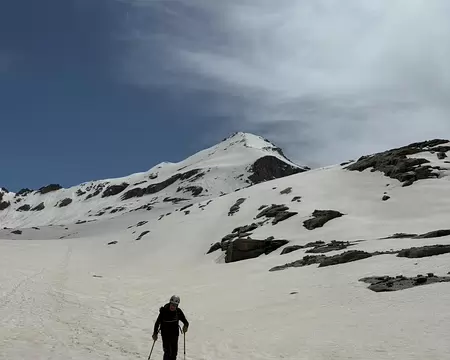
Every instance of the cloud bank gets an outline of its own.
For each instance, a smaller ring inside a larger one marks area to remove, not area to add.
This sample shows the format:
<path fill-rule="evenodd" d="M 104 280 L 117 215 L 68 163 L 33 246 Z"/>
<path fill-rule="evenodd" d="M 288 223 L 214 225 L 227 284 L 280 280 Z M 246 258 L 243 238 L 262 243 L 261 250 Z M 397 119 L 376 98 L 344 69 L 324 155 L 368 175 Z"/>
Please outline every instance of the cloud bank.
<path fill-rule="evenodd" d="M 433 137 L 450 137 L 450 24 L 448 18 L 450 2 L 419 0 L 370 1 L 350 0 L 237 0 L 217 1 L 203 0 L 177 1 L 125 1 L 131 5 L 122 38 L 128 45 L 121 63 L 122 79 L 141 87 L 160 87 L 176 92 L 208 91 L 220 95 L 221 102 L 212 111 L 228 117 L 231 125 L 265 135 L 286 149 L 286 153 L 294 159 L 314 165 L 331 164 L 360 155 Z"/>

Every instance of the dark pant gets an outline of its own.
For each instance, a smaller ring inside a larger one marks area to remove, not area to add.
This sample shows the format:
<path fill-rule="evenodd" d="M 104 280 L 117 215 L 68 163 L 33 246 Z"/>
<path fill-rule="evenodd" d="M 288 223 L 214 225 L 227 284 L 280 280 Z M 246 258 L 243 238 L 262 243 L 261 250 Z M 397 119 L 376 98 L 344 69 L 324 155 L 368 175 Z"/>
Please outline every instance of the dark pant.
<path fill-rule="evenodd" d="M 163 360 L 176 360 L 177 355 L 178 351 L 178 336 L 167 336 L 162 338 L 164 355 Z"/>

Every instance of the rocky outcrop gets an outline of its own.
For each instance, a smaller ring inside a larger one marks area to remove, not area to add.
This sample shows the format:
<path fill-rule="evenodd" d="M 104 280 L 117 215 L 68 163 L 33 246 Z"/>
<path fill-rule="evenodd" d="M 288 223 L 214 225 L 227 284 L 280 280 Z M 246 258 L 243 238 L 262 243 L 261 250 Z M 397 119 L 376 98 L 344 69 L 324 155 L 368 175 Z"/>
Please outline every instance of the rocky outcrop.
<path fill-rule="evenodd" d="M 191 192 L 193 197 L 198 196 L 202 193 L 204 189 L 200 186 L 189 186 L 185 187 L 179 187 L 177 190 L 177 192 L 182 192 L 180 191 L 184 192 L 182 193 Z"/>
<path fill-rule="evenodd" d="M 287 254 L 301 249 L 304 249 L 304 246 L 298 245 L 289 245 L 291 246 L 287 246 L 282 250 L 281 255 Z"/>
<path fill-rule="evenodd" d="M 240 210 L 240 206 L 244 203 L 246 199 L 244 198 L 239 198 L 235 203 L 230 209 L 228 213 L 228 216 L 232 216 Z"/>
<path fill-rule="evenodd" d="M 17 197 L 18 196 L 25 196 L 30 193 L 32 192 L 32 190 L 27 188 L 22 188 L 24 189 L 19 190 L 19 192 L 17 192 L 15 196 Z"/>
<path fill-rule="evenodd" d="M 112 185 L 108 186 L 102 194 L 102 198 L 113 196 L 114 196 L 124 191 L 129 185 L 129 184 L 124 182 L 124 183 L 117 185 Z"/>
<path fill-rule="evenodd" d="M 415 143 L 399 148 L 367 156 L 363 156 L 354 163 L 344 168 L 350 171 L 363 171 L 370 168 L 374 171 L 379 171 L 391 178 L 396 179 L 403 183 L 404 187 L 412 184 L 416 181 L 429 178 L 435 178 L 439 176 L 430 165 L 423 165 L 429 163 L 428 159 L 418 158 L 409 158 L 408 155 L 413 155 L 425 151 L 437 151 L 446 150 L 449 148 L 440 149 L 436 146 L 449 142 L 447 140 L 436 139 L 428 141 Z"/>
<path fill-rule="evenodd" d="M 142 239 L 142 237 L 151 232 L 149 231 L 143 231 L 138 237 L 136 240 L 137 241 Z"/>
<path fill-rule="evenodd" d="M 390 196 L 386 195 L 383 195 L 382 200 L 382 201 L 386 201 L 390 199 Z"/>
<path fill-rule="evenodd" d="M 73 200 L 70 198 L 66 198 L 62 200 L 55 205 L 56 206 L 61 207 L 59 208 L 65 207 L 72 203 Z"/>
<path fill-rule="evenodd" d="M 419 239 L 436 238 L 441 237 L 450 236 L 450 229 L 439 229 L 441 230 L 436 230 L 421 234 L 399 233 L 394 234 L 390 236 L 382 238 L 380 239 L 400 239 L 404 238 Z"/>
<path fill-rule="evenodd" d="M 345 249 L 352 245 L 354 245 L 347 241 L 348 242 L 332 240 L 330 243 L 326 244 L 320 244 L 316 245 L 311 249 L 307 250 L 306 253 L 325 253 L 333 251 L 337 251 Z"/>
<path fill-rule="evenodd" d="M 249 171 L 251 174 L 247 179 L 253 184 L 257 184 L 263 182 L 296 174 L 307 171 L 307 168 L 295 167 L 285 162 L 274 156 L 269 155 L 260 158 L 253 164 L 250 166 Z"/>
<path fill-rule="evenodd" d="M 280 194 L 290 194 L 292 191 L 292 187 L 289 187 L 285 189 L 281 191 L 280 190 Z"/>
<path fill-rule="evenodd" d="M 225 261 L 227 263 L 250 259 L 258 257 L 263 254 L 268 254 L 283 246 L 289 242 L 286 240 L 275 240 L 271 237 L 264 240 L 257 240 L 249 238 L 246 239 L 240 238 L 230 242 L 226 250 L 226 254 Z"/>
<path fill-rule="evenodd" d="M 86 192 L 81 190 L 82 189 L 78 189 L 76 192 L 76 195 L 80 197 L 80 196 L 84 196 L 82 195 L 86 194 Z"/>
<path fill-rule="evenodd" d="M 182 211 L 183 211 L 193 206 L 193 204 L 189 204 L 185 206 L 184 206 L 179 210 Z"/>
<path fill-rule="evenodd" d="M 232 232 L 233 234 L 235 233 L 239 234 L 248 233 L 258 228 L 259 226 L 259 225 L 255 223 L 251 223 L 253 224 L 238 227 L 233 230 Z"/>
<path fill-rule="evenodd" d="M 3 199 L 4 193 L 0 192 L 0 211 L 7 209 L 11 204 L 9 201 L 3 201 Z"/>
<path fill-rule="evenodd" d="M 163 202 L 172 202 L 173 204 L 177 204 L 184 201 L 188 201 L 188 199 L 179 198 L 175 198 L 167 197 L 163 199 Z"/>
<path fill-rule="evenodd" d="M 10 232 L 13 234 L 21 235 L 22 233 L 22 231 L 20 230 L 14 230 Z"/>
<path fill-rule="evenodd" d="M 414 247 L 407 249 L 403 249 L 398 252 L 398 257 L 415 258 L 419 258 L 439 255 L 443 254 L 450 253 L 450 245 L 429 245 L 431 246 Z"/>
<path fill-rule="evenodd" d="M 44 203 L 42 202 L 36 206 L 35 207 L 30 210 L 32 211 L 42 211 L 45 207 Z"/>
<path fill-rule="evenodd" d="M 25 204 L 23 205 L 16 210 L 18 211 L 30 211 L 31 207 L 29 204 Z"/>
<path fill-rule="evenodd" d="M 222 246 L 220 242 L 218 242 L 216 243 L 211 245 L 210 249 L 208 250 L 207 254 L 209 254 L 218 250 L 222 249 Z"/>
<path fill-rule="evenodd" d="M 309 230 L 313 230 L 317 228 L 321 227 L 331 220 L 344 216 L 344 214 L 343 214 L 338 211 L 332 210 L 315 210 L 312 215 L 314 218 L 306 220 L 303 223 L 304 227 Z"/>
<path fill-rule="evenodd" d="M 342 264 L 359 260 L 365 259 L 374 256 L 370 253 L 364 252 L 365 251 L 355 250 L 351 250 L 334 256 L 328 257 L 327 257 L 320 262 L 319 267 L 331 266 L 332 265 Z"/>
<path fill-rule="evenodd" d="M 118 241 L 110 241 L 112 242 L 108 242 L 107 245 L 113 245 L 118 243 Z"/>
<path fill-rule="evenodd" d="M 46 186 L 40 188 L 37 192 L 41 194 L 44 194 L 55 191 L 62 189 L 62 186 L 58 184 L 50 184 Z"/>
<path fill-rule="evenodd" d="M 290 268 L 297 267 L 310 266 L 308 265 L 318 264 L 326 258 L 326 256 L 324 255 L 307 255 L 302 258 L 302 259 L 282 265 L 273 267 L 268 271 L 277 271 L 284 270 Z"/>
<path fill-rule="evenodd" d="M 204 175 L 200 169 L 194 169 L 183 173 L 178 173 L 163 181 L 158 183 L 152 184 L 144 188 L 135 188 L 128 191 L 122 195 L 122 200 L 125 200 L 136 197 L 141 197 L 147 195 L 154 194 L 161 191 L 174 183 L 179 180 L 192 180 L 194 176 L 196 179 Z"/>
<path fill-rule="evenodd" d="M 423 285 L 445 282 L 450 282 L 450 277 L 446 276 L 442 277 L 434 275 L 433 273 L 430 273 L 425 276 L 425 275 L 420 274 L 415 277 L 406 277 L 402 275 L 399 275 L 395 277 L 385 276 L 366 277 L 359 280 L 360 281 L 371 284 L 368 288 L 375 292 L 386 292 L 403 290 Z"/>

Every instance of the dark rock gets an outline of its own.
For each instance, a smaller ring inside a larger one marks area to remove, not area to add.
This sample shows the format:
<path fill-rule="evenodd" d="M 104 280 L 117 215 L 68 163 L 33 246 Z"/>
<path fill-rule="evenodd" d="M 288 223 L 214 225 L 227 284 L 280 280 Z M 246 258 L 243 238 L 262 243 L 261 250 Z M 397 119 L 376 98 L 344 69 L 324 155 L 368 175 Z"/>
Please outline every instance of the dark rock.
<path fill-rule="evenodd" d="M 282 211 L 282 212 L 277 213 L 277 214 L 273 220 L 272 223 L 274 225 L 289 218 L 298 214 L 297 212 Z"/>
<path fill-rule="evenodd" d="M 280 190 L 280 194 L 290 194 L 292 191 L 292 187 L 289 187 L 285 189 L 281 191 Z"/>
<path fill-rule="evenodd" d="M 131 198 L 144 196 L 145 192 L 145 190 L 141 188 L 137 187 L 138 188 L 134 188 L 126 192 L 121 196 L 121 200 L 127 200 Z"/>
<path fill-rule="evenodd" d="M 303 257 L 303 259 L 292 262 L 282 265 L 273 267 L 268 271 L 277 271 L 284 270 L 288 268 L 297 267 L 310 266 L 308 265 L 318 264 L 326 258 L 326 256 L 324 255 L 308 255 Z"/>
<path fill-rule="evenodd" d="M 87 222 L 86 220 L 80 221 L 82 220 L 78 220 L 75 224 L 83 224 Z"/>
<path fill-rule="evenodd" d="M 32 190 L 27 188 L 24 188 L 20 190 L 15 196 L 24 196 L 32 192 Z"/>
<path fill-rule="evenodd" d="M 239 236 L 238 233 L 231 233 L 233 234 L 229 234 L 225 236 L 222 238 L 222 242 L 226 241 L 231 240 L 238 237 Z"/>
<path fill-rule="evenodd" d="M 32 229 L 39 230 L 41 229 L 37 227 L 32 227 Z"/>
<path fill-rule="evenodd" d="M 129 185 L 129 184 L 124 182 L 124 183 L 117 185 L 111 185 L 106 188 L 102 195 L 102 198 L 113 196 L 118 194 L 124 191 Z"/>
<path fill-rule="evenodd" d="M 40 188 L 37 192 L 41 194 L 44 194 L 55 191 L 62 189 L 62 186 L 58 184 L 51 184 Z"/>
<path fill-rule="evenodd" d="M 143 231 L 138 237 L 136 240 L 137 241 L 142 239 L 142 237 L 151 232 L 147 230 L 148 231 Z"/>
<path fill-rule="evenodd" d="M 350 244 L 350 242 L 338 241 L 334 240 L 327 244 L 322 244 L 316 245 L 311 249 L 307 250 L 306 253 L 326 253 L 328 252 L 342 250 L 354 244 Z"/>
<path fill-rule="evenodd" d="M 233 234 L 236 233 L 238 234 L 243 233 L 247 233 L 252 231 L 258 228 L 258 224 L 252 223 L 253 224 L 238 227 L 233 230 L 232 232 Z"/>
<path fill-rule="evenodd" d="M 107 245 L 111 245 L 116 244 L 119 242 L 117 241 L 112 241 L 107 244 Z"/>
<path fill-rule="evenodd" d="M 252 165 L 251 165 L 249 170 L 252 174 L 248 178 L 252 184 L 257 184 L 263 182 L 296 174 L 307 171 L 309 168 L 305 168 L 295 167 L 290 165 L 274 156 L 269 155 L 260 158 Z"/>
<path fill-rule="evenodd" d="M 437 158 L 440 160 L 442 160 L 446 158 L 447 158 L 447 156 L 445 152 L 438 152 L 437 154 Z"/>
<path fill-rule="evenodd" d="M 271 206 L 266 208 L 259 213 L 256 217 L 257 219 L 264 216 L 267 217 L 276 217 L 278 213 L 284 212 L 290 209 L 285 205 L 281 205 L 273 204 Z"/>
<path fill-rule="evenodd" d="M 15 230 L 10 232 L 13 234 L 21 235 L 22 233 L 22 231 L 20 230 Z"/>
<path fill-rule="evenodd" d="M 156 174 L 153 173 L 149 175 L 149 179 L 153 180 L 157 178 L 158 176 L 157 172 Z"/>
<path fill-rule="evenodd" d="M 236 202 L 230 209 L 228 215 L 228 216 L 232 216 L 240 210 L 240 206 L 244 203 L 246 199 L 244 198 L 239 198 Z"/>
<path fill-rule="evenodd" d="M 152 204 L 148 204 L 141 206 L 135 209 L 131 210 L 132 211 L 146 210 L 149 211 L 153 209 L 153 208 Z"/>
<path fill-rule="evenodd" d="M 221 243 L 217 242 L 218 243 L 213 244 L 207 253 L 208 254 L 209 254 L 216 251 L 221 249 L 222 247 Z"/>
<path fill-rule="evenodd" d="M 177 204 L 184 201 L 188 201 L 188 199 L 179 198 L 175 198 L 167 197 L 163 199 L 163 202 L 172 202 L 173 204 Z"/>
<path fill-rule="evenodd" d="M 301 196 L 296 196 L 290 201 L 293 202 L 301 202 Z"/>
<path fill-rule="evenodd" d="M 375 292 L 383 292 L 396 291 L 408 289 L 417 286 L 421 285 L 437 283 L 446 282 L 450 282 L 450 277 L 440 277 L 435 275 L 427 277 L 419 276 L 410 278 L 403 276 L 392 277 L 388 276 L 384 276 L 366 277 L 359 280 L 370 284 L 369 289 Z"/>
<path fill-rule="evenodd" d="M 117 207 L 110 211 L 111 214 L 119 212 L 126 210 L 126 208 L 124 207 Z"/>
<path fill-rule="evenodd" d="M 385 194 L 382 198 L 383 201 L 386 201 L 390 199 L 390 196 L 386 195 Z"/>
<path fill-rule="evenodd" d="M 190 214 L 190 210 L 186 210 L 188 211 L 184 211 L 185 216 L 186 215 L 189 215 Z"/>
<path fill-rule="evenodd" d="M 283 246 L 289 242 L 286 240 L 276 240 L 270 239 L 262 240 L 246 239 L 240 238 L 229 243 L 226 253 L 225 262 L 227 263 L 244 260 L 248 259 L 255 258 L 263 254 L 268 254 Z"/>
<path fill-rule="evenodd" d="M 185 206 L 180 209 L 180 211 L 183 211 L 193 206 L 193 204 L 189 204 Z"/>
<path fill-rule="evenodd" d="M 86 192 L 81 190 L 82 189 L 78 189 L 76 192 L 77 197 L 78 196 L 81 196 L 85 194 L 86 194 Z"/>
<path fill-rule="evenodd" d="M 148 223 L 148 221 L 141 221 L 137 223 L 136 226 L 137 227 L 143 226 L 144 225 Z"/>
<path fill-rule="evenodd" d="M 62 200 L 55 205 L 59 207 L 61 207 L 59 208 L 67 206 L 72 203 L 72 199 L 70 198 L 66 198 Z"/>
<path fill-rule="evenodd" d="M 30 210 L 32 211 L 40 211 L 44 209 L 45 207 L 43 202 L 42 202 L 36 206 L 35 207 Z"/>
<path fill-rule="evenodd" d="M 319 227 L 321 227 L 327 222 L 336 218 L 342 217 L 345 214 L 343 214 L 338 211 L 332 210 L 315 210 L 312 215 L 314 218 L 306 220 L 303 223 L 304 227 L 309 230 L 313 230 Z"/>
<path fill-rule="evenodd" d="M 198 196 L 203 192 L 203 188 L 200 186 L 188 186 L 186 187 L 179 187 L 177 190 L 177 192 L 183 191 L 183 193 L 190 192 L 191 192 L 193 197 Z"/>
<path fill-rule="evenodd" d="M 94 197 L 99 195 L 101 193 L 102 189 L 98 189 L 96 190 L 92 193 L 88 195 L 85 199 L 86 200 L 88 200 Z"/>
<path fill-rule="evenodd" d="M 259 207 L 258 210 L 259 211 L 260 211 L 267 207 L 269 205 L 263 205 Z"/>
<path fill-rule="evenodd" d="M 287 254 L 304 248 L 304 246 L 296 245 L 291 245 L 286 247 L 282 250 L 281 255 Z"/>
<path fill-rule="evenodd" d="M 399 251 L 397 257 L 415 258 L 419 258 L 439 255 L 443 254 L 450 253 L 450 245 L 429 245 L 431 246 L 414 247 L 407 249 L 403 249 Z"/>
<path fill-rule="evenodd" d="M 440 230 L 437 230 L 429 232 L 415 236 L 416 239 L 421 239 L 432 238 L 448 236 L 450 235 L 450 229 L 444 229 Z"/>
<path fill-rule="evenodd" d="M 316 247 L 320 246 L 325 245 L 325 242 L 323 241 L 317 241 L 313 242 L 310 242 L 305 245 L 305 248 L 312 247 Z"/>
<path fill-rule="evenodd" d="M 352 250 L 330 257 L 326 257 L 319 265 L 319 267 L 331 266 L 334 265 L 346 263 L 364 259 L 374 256 L 371 254 L 363 251 L 357 250 Z"/>
<path fill-rule="evenodd" d="M 1 187 L 0 190 L 4 192 L 5 193 L 9 193 L 9 190 L 7 188 L 3 187 Z"/>
<path fill-rule="evenodd" d="M 11 204 L 9 201 L 0 201 L 0 211 L 7 209 Z"/>
<path fill-rule="evenodd" d="M 133 184 L 133 186 L 142 185 L 140 184 L 148 183 L 146 182 L 148 181 L 144 180 Z"/>
<path fill-rule="evenodd" d="M 421 166 L 429 162 L 428 160 L 419 158 L 408 158 L 407 155 L 417 154 L 424 151 L 429 151 L 431 147 L 448 142 L 447 140 L 436 139 L 412 144 L 399 148 L 390 150 L 368 156 L 363 156 L 356 162 L 346 167 L 347 170 L 354 171 L 363 171 L 371 167 L 373 171 L 378 171 L 382 172 L 389 177 L 403 182 L 406 187 L 418 180 L 437 177 L 432 168 Z"/>
<path fill-rule="evenodd" d="M 395 234 L 388 237 L 382 238 L 380 239 L 398 239 L 409 238 L 413 238 L 417 236 L 417 234 L 399 233 L 395 233 Z"/>

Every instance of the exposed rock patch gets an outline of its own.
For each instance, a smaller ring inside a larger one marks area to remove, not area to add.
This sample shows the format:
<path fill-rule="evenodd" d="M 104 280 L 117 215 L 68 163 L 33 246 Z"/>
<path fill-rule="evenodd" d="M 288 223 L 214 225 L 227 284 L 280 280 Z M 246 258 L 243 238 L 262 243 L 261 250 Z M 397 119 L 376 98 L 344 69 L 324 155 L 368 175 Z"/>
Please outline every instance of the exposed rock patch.
<path fill-rule="evenodd" d="M 390 196 L 386 195 L 385 194 L 382 198 L 382 201 L 386 201 L 390 199 Z"/>
<path fill-rule="evenodd" d="M 415 258 L 419 258 L 439 255 L 443 254 L 450 253 L 450 245 L 429 245 L 431 246 L 414 247 L 407 249 L 403 249 L 398 252 L 398 257 Z"/>
<path fill-rule="evenodd" d="M 9 201 L 0 201 L 0 211 L 7 209 L 11 204 Z"/>
<path fill-rule="evenodd" d="M 304 227 L 309 230 L 313 230 L 317 228 L 321 227 L 331 220 L 344 216 L 344 214 L 343 214 L 338 211 L 332 210 L 315 210 L 312 215 L 314 218 L 306 220 L 303 223 Z"/>
<path fill-rule="evenodd" d="M 333 251 L 337 251 L 345 249 L 352 245 L 354 245 L 347 241 L 348 242 L 332 240 L 330 243 L 326 244 L 315 244 L 313 248 L 306 251 L 306 253 L 325 253 Z"/>
<path fill-rule="evenodd" d="M 148 231 L 143 231 L 138 237 L 136 240 L 137 240 L 137 241 L 142 239 L 142 237 L 151 232 L 147 230 Z"/>
<path fill-rule="evenodd" d="M 280 190 L 280 194 L 290 194 L 292 191 L 292 187 L 289 187 L 285 189 L 281 191 Z"/>
<path fill-rule="evenodd" d="M 113 196 L 118 194 L 124 191 L 129 185 L 129 184 L 124 182 L 124 183 L 117 185 L 111 185 L 106 188 L 102 195 L 102 198 Z"/>
<path fill-rule="evenodd" d="M 327 257 L 320 262 L 319 267 L 323 267 L 351 262 L 368 258 L 374 256 L 370 253 L 364 252 L 365 251 L 355 250 L 351 250 L 340 254 L 329 257 Z"/>
<path fill-rule="evenodd" d="M 84 196 L 82 195 L 86 194 L 86 192 L 81 190 L 82 189 L 78 189 L 76 192 L 76 195 L 80 197 L 80 196 Z"/>
<path fill-rule="evenodd" d="M 44 203 L 42 202 L 36 206 L 35 207 L 30 210 L 32 211 L 42 211 L 45 207 Z"/>
<path fill-rule="evenodd" d="M 246 199 L 244 198 L 239 198 L 236 202 L 230 209 L 228 215 L 228 216 L 232 216 L 240 210 L 240 206 L 244 203 Z"/>
<path fill-rule="evenodd" d="M 255 223 L 251 223 L 253 224 L 238 227 L 233 230 L 232 232 L 233 234 L 235 233 L 239 234 L 246 233 L 250 232 L 258 228 L 259 225 Z"/>
<path fill-rule="evenodd" d="M 282 212 L 277 213 L 277 214 L 273 220 L 272 223 L 274 225 L 289 218 L 298 214 L 297 212 L 282 211 Z"/>
<path fill-rule="evenodd" d="M 37 192 L 41 194 L 44 194 L 55 191 L 62 189 L 62 186 L 58 184 L 51 184 L 40 188 Z"/>
<path fill-rule="evenodd" d="M 20 230 L 14 230 L 10 232 L 13 234 L 21 235 L 22 233 L 22 231 Z"/>
<path fill-rule="evenodd" d="M 268 254 L 283 246 L 289 242 L 286 240 L 275 240 L 271 237 L 264 240 L 257 240 L 249 238 L 246 239 L 240 238 L 230 242 L 226 250 L 226 254 L 225 261 L 227 263 L 239 261 L 248 259 L 255 258 L 263 254 Z"/>
<path fill-rule="evenodd" d="M 256 184 L 267 181 L 307 171 L 307 168 L 294 167 L 288 164 L 276 157 L 268 155 L 260 158 L 252 165 L 250 166 L 249 170 L 252 174 L 248 178 L 252 184 Z"/>
<path fill-rule="evenodd" d="M 430 272 L 427 276 L 420 274 L 415 277 L 407 277 L 400 275 L 395 277 L 385 276 L 381 276 L 369 277 L 361 278 L 359 281 L 365 282 L 371 284 L 368 288 L 375 292 L 384 292 L 404 290 L 418 286 L 423 285 L 445 282 L 450 282 L 450 277 L 446 276 L 442 277 L 437 276 Z"/>
<path fill-rule="evenodd" d="M 118 241 L 111 241 L 110 243 L 109 241 L 107 245 L 113 245 L 118 243 Z"/>
<path fill-rule="evenodd" d="M 301 202 L 301 198 L 303 197 L 300 196 L 296 196 L 290 201 L 293 202 Z"/>
<path fill-rule="evenodd" d="M 198 196 L 202 193 L 204 189 L 200 186 L 189 186 L 185 187 L 179 187 L 177 190 L 177 192 L 182 192 L 180 191 L 184 192 L 182 193 L 191 192 L 193 197 Z"/>
<path fill-rule="evenodd" d="M 59 208 L 65 207 L 72 203 L 73 200 L 70 198 L 66 198 L 62 200 L 55 205 L 56 206 L 61 207 Z"/>
<path fill-rule="evenodd" d="M 18 196 L 25 196 L 32 192 L 32 190 L 27 188 L 24 188 L 20 190 L 19 191 L 15 196 L 17 197 Z"/>
<path fill-rule="evenodd" d="M 301 249 L 304 249 L 304 246 L 298 245 L 291 245 L 286 247 L 282 250 L 281 255 L 287 254 Z"/>
<path fill-rule="evenodd" d="M 163 199 L 163 202 L 172 202 L 173 204 L 177 204 L 184 201 L 188 201 L 188 199 L 179 198 L 175 198 L 167 197 Z"/>
<path fill-rule="evenodd" d="M 124 207 L 117 207 L 110 211 L 111 214 L 124 211 L 127 209 Z"/>
<path fill-rule="evenodd" d="M 209 254 L 216 251 L 221 249 L 222 247 L 221 243 L 217 242 L 217 243 L 211 245 L 210 249 L 208 250 L 207 254 Z"/>
<path fill-rule="evenodd" d="M 363 156 L 354 163 L 345 168 L 352 171 L 363 171 L 371 167 L 373 171 L 379 171 L 384 173 L 384 175 L 402 182 L 404 186 L 408 186 L 418 180 L 439 177 L 429 165 L 425 166 L 429 161 L 422 158 L 409 158 L 406 156 L 417 154 L 421 152 L 433 150 L 438 151 L 435 146 L 449 142 L 446 140 L 436 139 L 428 141 L 415 143 L 399 148 L 367 156 Z"/>
<path fill-rule="evenodd" d="M 446 158 L 447 158 L 447 156 L 445 152 L 438 152 L 437 154 L 437 158 L 440 160 L 442 160 Z"/>
<path fill-rule="evenodd" d="M 256 215 L 256 219 L 263 217 L 276 217 L 278 214 L 286 211 L 290 209 L 285 205 L 281 205 L 273 204 L 269 207 L 267 207 L 258 214 Z"/>
<path fill-rule="evenodd" d="M 414 238 L 421 239 L 432 238 L 448 236 L 450 235 L 450 229 L 444 229 L 440 230 L 437 230 L 429 232 L 415 236 Z"/>
<path fill-rule="evenodd" d="M 302 258 L 302 259 L 282 265 L 273 267 L 268 271 L 278 271 L 293 267 L 300 267 L 307 266 L 315 264 L 318 264 L 326 258 L 326 256 L 324 255 L 307 255 Z"/>
<path fill-rule="evenodd" d="M 193 206 L 193 204 L 189 204 L 185 206 L 180 209 L 180 211 L 183 211 Z"/>

